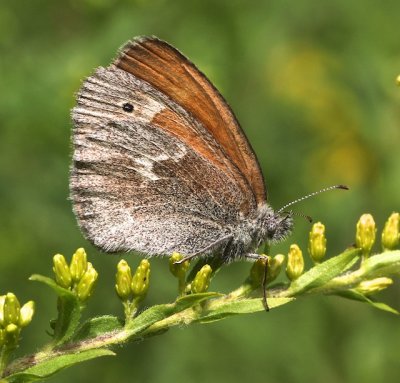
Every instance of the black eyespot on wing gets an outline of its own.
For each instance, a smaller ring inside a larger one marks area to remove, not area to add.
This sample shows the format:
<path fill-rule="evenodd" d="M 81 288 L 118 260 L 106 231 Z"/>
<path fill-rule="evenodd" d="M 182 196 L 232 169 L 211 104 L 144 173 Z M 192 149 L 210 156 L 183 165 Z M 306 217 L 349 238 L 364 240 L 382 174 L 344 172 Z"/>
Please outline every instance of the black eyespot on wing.
<path fill-rule="evenodd" d="M 132 112 L 134 108 L 132 104 L 128 103 L 124 103 L 122 107 L 124 111 L 128 112 Z"/>

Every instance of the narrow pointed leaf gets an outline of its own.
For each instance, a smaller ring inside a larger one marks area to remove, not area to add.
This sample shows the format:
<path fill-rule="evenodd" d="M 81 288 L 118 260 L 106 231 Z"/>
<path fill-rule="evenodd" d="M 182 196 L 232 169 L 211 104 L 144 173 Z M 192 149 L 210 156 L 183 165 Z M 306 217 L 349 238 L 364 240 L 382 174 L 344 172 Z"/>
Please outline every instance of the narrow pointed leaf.
<path fill-rule="evenodd" d="M 202 293 L 191 294 L 178 298 L 175 302 L 175 312 L 178 312 L 209 299 L 218 297 L 223 296 L 223 294 L 215 292 L 206 292 Z"/>
<path fill-rule="evenodd" d="M 37 274 L 33 274 L 29 279 L 29 280 L 34 281 L 36 281 L 44 284 L 50 287 L 57 295 L 61 297 L 64 296 L 68 297 L 75 298 L 75 295 L 71 291 L 60 286 L 56 283 L 54 279 L 44 276 Z"/>
<path fill-rule="evenodd" d="M 82 325 L 75 336 L 71 339 L 75 342 L 81 340 L 85 340 L 100 336 L 104 334 L 120 330 L 123 328 L 123 324 L 121 320 L 114 316 L 110 316 L 107 315 L 99 317 L 91 318 Z"/>
<path fill-rule="evenodd" d="M 199 318 L 199 322 L 204 323 L 220 320 L 230 316 L 241 314 L 253 313 L 261 311 L 266 311 L 261 298 L 251 298 L 249 299 L 244 299 L 236 301 L 228 301 L 224 304 L 222 304 L 217 307 L 213 307 L 212 303 L 210 304 L 208 313 L 207 313 Z M 269 308 L 272 309 L 293 301 L 296 299 L 294 298 L 267 298 Z"/>
<path fill-rule="evenodd" d="M 103 356 L 108 356 L 115 355 L 115 353 L 107 349 L 103 349 L 89 350 L 71 354 L 66 354 L 54 357 L 54 355 L 42 361 L 38 361 L 37 364 L 32 367 L 25 369 L 24 372 L 16 373 L 5 377 L 6 381 L 11 383 L 30 382 L 44 379 L 63 369 L 88 360 Z"/>
<path fill-rule="evenodd" d="M 366 296 L 354 290 L 347 290 L 342 292 L 334 294 L 342 297 L 367 303 L 374 307 L 378 309 L 398 315 L 400 315 L 400 314 L 397 310 L 382 302 L 376 302 L 372 300 Z"/>
<path fill-rule="evenodd" d="M 395 274 L 400 274 L 400 250 L 393 251 L 387 251 L 383 253 L 374 255 L 365 260 L 362 267 L 369 272 L 371 276 L 375 276 Z"/>
<path fill-rule="evenodd" d="M 71 291 L 60 286 L 52 279 L 38 274 L 34 274 L 28 279 L 40 282 L 51 288 L 58 296 L 58 315 L 54 335 L 54 343 L 57 345 L 63 344 L 71 338 L 78 326 L 81 316 L 81 305 L 77 296 Z"/>
<path fill-rule="evenodd" d="M 132 332 L 132 336 L 144 330 L 155 323 L 159 321 L 164 319 L 169 316 L 182 311 L 194 305 L 211 298 L 220 296 L 221 294 L 213 292 L 207 292 L 205 293 L 193 294 L 178 298 L 173 304 L 167 304 L 154 306 L 146 310 L 140 314 L 125 327 Z"/>

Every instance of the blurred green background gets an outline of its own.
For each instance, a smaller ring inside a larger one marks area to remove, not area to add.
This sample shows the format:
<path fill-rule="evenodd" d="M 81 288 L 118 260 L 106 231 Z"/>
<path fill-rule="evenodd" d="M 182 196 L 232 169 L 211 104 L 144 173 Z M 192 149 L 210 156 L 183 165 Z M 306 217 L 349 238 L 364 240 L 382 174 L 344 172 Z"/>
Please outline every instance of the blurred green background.
<path fill-rule="evenodd" d="M 400 72 L 399 1 L 347 0 L 259 1 L 73 0 L 0 1 L 0 269 L 0 292 L 13 291 L 23 301 L 34 299 L 38 305 L 34 321 L 24 332 L 18 355 L 34 352 L 47 338 L 48 320 L 56 315 L 55 298 L 45 287 L 26 280 L 32 272 L 52 275 L 51 258 L 58 251 L 69 257 L 77 247 L 84 246 L 100 275 L 95 297 L 90 301 L 87 315 L 122 314 L 121 306 L 114 292 L 114 271 L 118 256 L 99 253 L 84 240 L 76 224 L 68 197 L 68 175 L 71 152 L 70 137 L 70 110 L 81 82 L 96 66 L 109 64 L 119 46 L 135 35 L 153 34 L 174 44 L 202 69 L 216 85 L 232 106 L 261 162 L 269 192 L 269 201 L 276 208 L 297 197 L 335 183 L 346 183 L 352 188 L 349 192 L 332 192 L 297 205 L 295 209 L 327 224 L 329 254 L 335 255 L 354 241 L 354 225 L 362 213 L 372 213 L 380 229 L 391 210 L 399 210 L 400 171 L 399 150 L 400 91 L 394 80 Z M 48 382 L 70 382 L 75 379 L 88 382 L 244 382 L 399 382 L 400 321 L 397 317 L 345 299 L 323 297 L 302 300 L 272 312 L 238 317 L 212 324 L 173 329 L 166 334 L 118 349 L 118 357 L 100 359 L 63 371 Z M 146 305 L 172 301 L 176 293 L 175 281 L 169 274 L 166 259 L 152 261 L 152 282 Z M 211 288 L 228 291 L 241 283 L 248 273 L 249 263 L 229 265 L 219 273 Z M 291 242 L 297 242 L 305 251 L 310 225 L 299 217 L 292 238 L 272 250 L 286 252 Z M 396 285 L 379 298 L 400 309 L 400 289 Z M 139 258 L 127 256 L 131 265 L 136 266 Z"/>

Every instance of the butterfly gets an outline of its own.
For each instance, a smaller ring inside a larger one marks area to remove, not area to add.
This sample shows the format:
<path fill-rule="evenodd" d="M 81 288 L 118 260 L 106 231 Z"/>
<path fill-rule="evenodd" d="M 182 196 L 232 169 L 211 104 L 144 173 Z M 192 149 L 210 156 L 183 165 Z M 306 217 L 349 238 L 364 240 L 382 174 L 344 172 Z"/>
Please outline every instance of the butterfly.
<path fill-rule="evenodd" d="M 84 81 L 77 97 L 77 105 L 72 109 L 73 131 L 73 157 L 70 180 L 70 192 L 77 221 L 85 236 L 97 247 L 107 252 L 133 251 L 150 256 L 169 256 L 174 252 L 180 252 L 186 259 L 196 257 L 218 257 L 225 263 L 244 258 L 259 258 L 255 251 L 263 242 L 280 241 L 289 234 L 293 226 L 292 213 L 280 210 L 276 212 L 267 204 L 267 193 L 259 163 L 232 110 L 219 92 L 201 71 L 174 47 L 155 37 L 137 37 L 127 43 L 110 66 L 97 68 L 94 73 Z"/>

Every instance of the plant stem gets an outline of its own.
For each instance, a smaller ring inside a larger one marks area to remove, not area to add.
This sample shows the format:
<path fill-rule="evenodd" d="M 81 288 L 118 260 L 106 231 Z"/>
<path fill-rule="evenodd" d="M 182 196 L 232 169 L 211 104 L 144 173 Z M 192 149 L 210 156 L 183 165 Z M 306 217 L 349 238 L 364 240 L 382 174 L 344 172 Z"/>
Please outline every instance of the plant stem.
<path fill-rule="evenodd" d="M 105 349 L 113 346 L 159 334 L 163 331 L 178 325 L 186 325 L 204 320 L 217 320 L 222 318 L 217 316 L 212 316 L 213 312 L 220 313 L 227 307 L 248 300 L 261 304 L 251 312 L 262 311 L 261 297 L 251 298 L 252 293 L 259 287 L 253 285 L 250 280 L 246 280 L 240 287 L 226 295 L 211 294 L 212 298 L 206 298 L 202 301 L 193 300 L 193 305 L 183 305 L 181 301 L 191 297 L 178 298 L 174 303 L 162 305 L 163 311 L 156 315 L 158 311 L 151 308 L 134 317 L 131 316 L 132 308 L 136 309 L 136 303 L 131 307 L 125 307 L 126 321 L 125 326 L 112 331 L 102 333 L 87 339 L 68 343 L 49 349 L 49 345 L 44 346 L 40 352 L 16 360 L 7 366 L 8 360 L 12 349 L 3 346 L 0 356 L 0 377 L 2 372 L 4 377 L 26 370 L 45 361 L 51 361 L 60 356 L 69 355 L 95 349 Z M 364 262 L 360 268 L 349 272 L 345 262 L 343 265 L 345 273 L 323 281 L 321 285 L 317 285 L 307 290 L 298 290 L 291 288 L 291 284 L 268 289 L 268 299 L 273 299 L 291 298 L 306 295 L 341 293 L 354 288 L 362 281 L 371 279 L 379 276 L 384 272 L 389 274 L 398 274 L 400 269 L 400 251 L 392 251 L 383 254 L 372 256 Z M 320 271 L 315 280 L 325 273 L 328 268 L 321 271 L 321 266 L 317 266 Z M 243 313 L 239 311 L 228 311 L 228 315 Z M 341 255 L 337 259 L 344 259 Z"/>
<path fill-rule="evenodd" d="M 0 378 L 3 374 L 3 373 L 7 366 L 9 358 L 12 352 L 12 349 L 11 349 L 5 345 L 1 348 L 0 357 Z"/>

